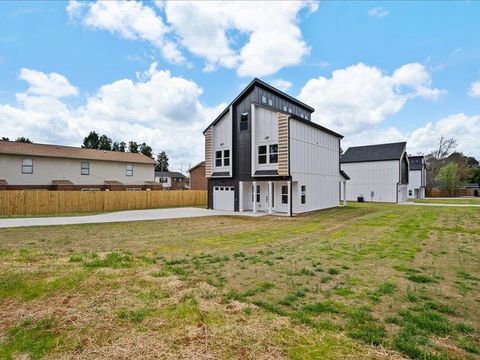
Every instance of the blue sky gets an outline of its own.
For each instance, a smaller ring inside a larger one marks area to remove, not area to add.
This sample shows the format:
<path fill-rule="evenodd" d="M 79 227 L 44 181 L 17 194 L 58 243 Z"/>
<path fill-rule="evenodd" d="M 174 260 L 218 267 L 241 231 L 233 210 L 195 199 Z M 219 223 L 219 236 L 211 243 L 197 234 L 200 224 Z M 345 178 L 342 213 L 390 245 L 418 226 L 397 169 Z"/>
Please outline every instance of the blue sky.
<path fill-rule="evenodd" d="M 287 2 L 243 5 L 238 2 L 223 4 L 220 9 L 219 3 L 159 3 L 147 2 L 125 5 L 121 3 L 15 2 L 0 2 L 0 136 L 15 137 L 25 135 L 36 141 L 77 145 L 90 129 L 108 133 L 113 139 L 147 141 L 156 151 L 167 150 L 174 169 L 185 169 L 202 158 L 202 129 L 255 75 L 316 107 L 315 121 L 345 134 L 344 146 L 407 139 L 410 153 L 429 152 L 440 135 L 457 137 L 461 151 L 480 158 L 480 2 L 333 2 L 315 3 Z"/>

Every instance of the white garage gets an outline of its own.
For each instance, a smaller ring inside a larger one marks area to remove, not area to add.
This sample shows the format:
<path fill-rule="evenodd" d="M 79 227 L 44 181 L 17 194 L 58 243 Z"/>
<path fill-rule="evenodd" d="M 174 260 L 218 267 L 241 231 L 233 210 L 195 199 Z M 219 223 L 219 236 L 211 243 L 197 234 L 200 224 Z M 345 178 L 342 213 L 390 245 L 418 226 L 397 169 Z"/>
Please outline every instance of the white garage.
<path fill-rule="evenodd" d="M 234 211 L 234 207 L 235 189 L 234 187 L 224 186 L 215 186 L 213 193 L 213 207 L 215 210 L 219 210 Z"/>

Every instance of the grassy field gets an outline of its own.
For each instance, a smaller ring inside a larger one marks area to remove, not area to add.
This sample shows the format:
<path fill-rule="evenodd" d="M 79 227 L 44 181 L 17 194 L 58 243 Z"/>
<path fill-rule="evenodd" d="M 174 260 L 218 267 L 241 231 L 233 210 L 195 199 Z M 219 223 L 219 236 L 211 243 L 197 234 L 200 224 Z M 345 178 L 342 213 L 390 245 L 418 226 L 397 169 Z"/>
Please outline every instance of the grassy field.
<path fill-rule="evenodd" d="M 444 204 L 469 204 L 480 205 L 480 197 L 476 198 L 458 198 L 450 199 L 440 198 L 441 199 L 434 198 L 416 199 L 408 200 L 418 203 L 423 203 Z"/>
<path fill-rule="evenodd" d="M 0 230 L 0 359 L 21 356 L 73 359 L 112 358 L 271 359 L 358 359 L 362 358 L 473 359 L 480 357 L 480 212 L 478 208 L 416 207 L 370 204 L 353 204 L 349 207 L 318 212 L 293 218 L 261 218 L 221 217 L 112 224 L 6 229 Z"/>

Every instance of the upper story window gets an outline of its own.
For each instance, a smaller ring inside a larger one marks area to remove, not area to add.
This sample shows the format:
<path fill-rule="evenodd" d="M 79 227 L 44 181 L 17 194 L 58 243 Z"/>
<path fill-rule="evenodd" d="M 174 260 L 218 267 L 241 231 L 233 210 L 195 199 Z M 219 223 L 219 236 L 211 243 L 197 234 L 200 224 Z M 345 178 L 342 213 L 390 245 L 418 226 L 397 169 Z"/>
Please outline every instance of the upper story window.
<path fill-rule="evenodd" d="M 306 204 L 306 187 L 307 186 L 303 185 L 301 187 L 301 204 Z"/>
<path fill-rule="evenodd" d="M 283 105 L 283 111 L 286 112 L 287 112 L 287 106 L 285 105 Z"/>
<path fill-rule="evenodd" d="M 268 98 L 268 104 L 269 106 L 273 106 L 273 99 L 269 98 Z"/>
<path fill-rule="evenodd" d="M 127 164 L 126 167 L 126 176 L 133 176 L 133 164 Z"/>
<path fill-rule="evenodd" d="M 240 131 L 247 130 L 248 130 L 248 113 L 242 113 L 240 117 Z"/>
<path fill-rule="evenodd" d="M 231 158 L 229 149 L 225 149 L 227 150 L 220 150 L 216 151 L 215 164 L 216 167 L 229 166 L 230 166 L 230 160 Z"/>
<path fill-rule="evenodd" d="M 264 164 L 271 163 L 269 164 L 278 163 L 278 144 L 273 144 L 269 145 L 262 145 L 258 146 L 258 164 Z"/>
<path fill-rule="evenodd" d="M 300 116 L 303 118 L 305 118 L 305 114 L 302 112 L 301 111 Z"/>
<path fill-rule="evenodd" d="M 90 175 L 90 163 L 88 162 L 81 162 L 81 175 Z"/>
<path fill-rule="evenodd" d="M 264 95 L 262 95 L 261 99 L 262 103 L 265 103 L 266 105 L 267 101 L 267 97 Z"/>
<path fill-rule="evenodd" d="M 30 158 L 25 158 L 23 159 L 22 160 L 22 173 L 25 174 L 33 174 L 33 160 Z"/>
<path fill-rule="evenodd" d="M 293 113 L 292 108 L 289 107 L 288 110 L 289 113 L 292 113 L 292 111 Z"/>

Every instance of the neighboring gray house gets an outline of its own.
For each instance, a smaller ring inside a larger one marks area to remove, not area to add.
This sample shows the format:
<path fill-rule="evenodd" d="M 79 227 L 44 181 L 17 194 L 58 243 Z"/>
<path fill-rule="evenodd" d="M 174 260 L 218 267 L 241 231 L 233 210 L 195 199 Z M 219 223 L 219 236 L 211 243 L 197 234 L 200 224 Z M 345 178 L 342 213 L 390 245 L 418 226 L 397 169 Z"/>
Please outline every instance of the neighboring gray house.
<path fill-rule="evenodd" d="M 420 199 L 425 198 L 426 180 L 426 165 L 425 158 L 422 154 L 422 156 L 409 156 L 409 173 L 408 196 L 410 198 L 418 198 Z"/>
<path fill-rule="evenodd" d="M 312 121 L 311 116 L 314 111 L 312 107 L 273 87 L 258 79 L 254 79 L 224 110 L 205 130 L 205 173 L 208 180 L 208 208 L 213 209 L 244 212 L 242 211 L 294 214 L 339 206 L 340 186 L 345 179 L 339 172 L 339 155 L 341 135 Z"/>
<path fill-rule="evenodd" d="M 140 153 L 118 152 L 98 150 L 56 145 L 0 141 L 0 189 L 14 190 L 23 189 L 70 190 L 136 190 L 157 189 L 161 188 L 154 181 L 154 160 Z"/>
<path fill-rule="evenodd" d="M 349 200 L 357 200 L 358 197 L 363 197 L 365 201 L 390 202 L 403 202 L 407 200 L 407 188 L 409 181 L 409 164 L 406 149 L 406 142 L 400 142 L 396 143 L 391 143 L 374 145 L 351 147 L 341 156 L 341 170 L 345 171 L 350 178 L 346 186 L 346 198 Z"/>
<path fill-rule="evenodd" d="M 155 171 L 155 181 L 161 184 L 164 189 L 175 190 L 187 189 L 188 184 L 186 180 L 186 176 L 179 172 L 161 171 Z"/>

